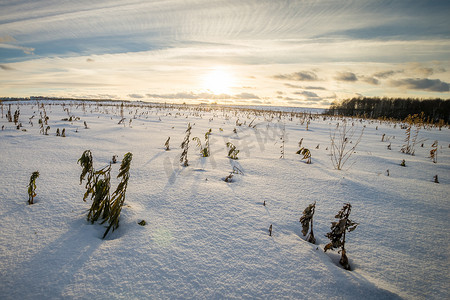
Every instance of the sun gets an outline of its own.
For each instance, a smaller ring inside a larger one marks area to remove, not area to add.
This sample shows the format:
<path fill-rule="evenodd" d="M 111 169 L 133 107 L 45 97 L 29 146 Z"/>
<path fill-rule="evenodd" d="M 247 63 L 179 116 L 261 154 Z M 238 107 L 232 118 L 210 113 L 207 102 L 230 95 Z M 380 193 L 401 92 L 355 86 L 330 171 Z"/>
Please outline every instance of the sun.
<path fill-rule="evenodd" d="M 206 74 L 203 78 L 203 88 L 214 94 L 226 94 L 230 93 L 230 90 L 233 83 L 233 78 L 231 73 L 224 68 L 220 67 L 213 69 Z"/>

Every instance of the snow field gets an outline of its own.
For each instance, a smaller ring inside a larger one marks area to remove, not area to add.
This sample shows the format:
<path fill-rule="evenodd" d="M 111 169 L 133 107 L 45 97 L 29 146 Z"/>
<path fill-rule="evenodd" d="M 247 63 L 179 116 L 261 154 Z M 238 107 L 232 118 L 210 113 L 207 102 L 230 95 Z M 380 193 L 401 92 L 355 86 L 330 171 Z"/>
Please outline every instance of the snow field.
<path fill-rule="evenodd" d="M 128 299 L 133 298 L 323 298 L 340 299 L 383 298 L 436 299 L 448 297 L 449 267 L 449 212 L 448 205 L 450 157 L 448 128 L 421 130 L 419 136 L 426 140 L 423 147 L 417 146 L 415 157 L 400 152 L 405 132 L 396 124 L 351 120 L 357 127 L 355 138 L 364 127 L 363 139 L 342 171 L 333 170 L 329 154 L 330 134 L 340 120 L 318 117 L 311 120 L 308 131 L 300 118 L 270 113 L 258 116 L 246 111 L 223 110 L 199 111 L 192 108 L 124 107 L 125 126 L 117 124 L 120 119 L 120 106 L 88 104 L 84 108 L 76 103 L 44 102 L 51 128 L 48 136 L 39 134 L 37 104 L 21 102 L 20 119 L 26 131 L 19 131 L 3 117 L 0 122 L 5 128 L 0 134 L 1 166 L 0 215 L 0 296 L 5 299 L 70 298 Z M 93 152 L 94 167 L 98 169 L 109 163 L 113 155 L 119 155 L 119 163 L 113 166 L 111 187 L 115 188 L 120 160 L 126 152 L 133 152 L 131 174 L 119 228 L 102 241 L 104 226 L 85 221 L 90 202 L 83 202 L 84 185 L 78 185 L 81 168 L 77 160 L 87 148 Z M 338 267 L 338 253 L 323 253 L 323 246 L 329 242 L 325 236 L 335 215 L 346 201 L 353 205 L 350 218 L 361 225 L 347 236 L 347 254 L 354 271 L 349 272 Z M 179 166 L 180 146 L 189 121 L 193 127 L 191 137 L 198 136 L 203 142 L 205 132 L 211 127 L 211 158 L 202 158 L 193 140 L 188 155 L 190 166 L 186 168 Z M 303 240 L 299 219 L 304 208 L 315 201 L 314 230 L 318 245 L 311 245 Z M 30 174 L 37 169 L 41 174 L 37 181 L 37 197 L 34 205 L 27 205 L 27 186 Z M 312 164 L 305 164 L 296 153 L 300 138 L 312 154 Z M 434 140 L 439 140 L 438 164 L 433 164 L 427 156 Z M 237 161 L 226 158 L 228 140 L 240 150 Z M 222 181 L 232 170 L 234 165 L 243 171 L 243 175 L 234 175 L 232 183 Z M 280 159 L 282 127 L 285 127 L 285 159 Z M 81 120 L 72 122 L 60 121 L 67 116 L 64 107 Z M 56 128 L 66 128 L 66 138 L 55 136 Z M 171 151 L 164 151 L 164 143 L 170 135 Z M 269 224 L 273 224 L 273 237 L 268 236 Z M 246 126 L 255 118 L 256 129 Z M 383 132 L 390 142 L 380 142 Z M 147 227 L 136 224 L 143 219 L 147 221 Z M 27 121 L 34 113 L 33 128 Z M 432 182 L 436 173 L 441 184 Z M 408 167 L 398 165 L 404 158 Z M 236 120 L 246 123 L 236 127 Z M 385 149 L 391 141 L 393 150 Z M 83 121 L 87 122 L 89 129 L 84 129 Z"/>

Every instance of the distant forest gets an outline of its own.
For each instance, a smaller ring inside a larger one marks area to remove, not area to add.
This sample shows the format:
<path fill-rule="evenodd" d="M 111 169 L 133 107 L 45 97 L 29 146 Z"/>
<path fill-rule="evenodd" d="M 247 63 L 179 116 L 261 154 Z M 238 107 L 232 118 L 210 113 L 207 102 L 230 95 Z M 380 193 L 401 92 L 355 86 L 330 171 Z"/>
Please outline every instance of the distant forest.
<path fill-rule="evenodd" d="M 447 125 L 450 121 L 450 99 L 445 100 L 441 99 L 425 99 L 399 98 L 356 98 L 346 99 L 340 102 L 333 102 L 325 112 L 325 114 L 333 115 L 354 116 L 373 118 L 390 118 L 398 120 L 403 120 L 409 115 L 419 114 L 424 113 L 424 119 L 430 122 L 435 123 L 442 119 Z"/>

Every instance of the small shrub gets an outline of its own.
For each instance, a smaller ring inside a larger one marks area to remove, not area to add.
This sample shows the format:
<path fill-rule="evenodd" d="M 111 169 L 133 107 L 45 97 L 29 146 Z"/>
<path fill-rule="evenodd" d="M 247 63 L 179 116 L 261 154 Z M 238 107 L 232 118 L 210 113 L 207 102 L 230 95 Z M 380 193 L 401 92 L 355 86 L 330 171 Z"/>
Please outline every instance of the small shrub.
<path fill-rule="evenodd" d="M 337 253 L 341 253 L 341 258 L 339 262 L 346 270 L 351 270 L 346 253 L 345 245 L 346 239 L 346 232 L 351 232 L 357 228 L 358 224 L 349 219 L 349 216 L 351 211 L 351 207 L 350 203 L 346 203 L 343 207 L 338 213 L 335 217 L 339 221 L 332 222 L 331 231 L 325 235 L 331 240 L 324 248 L 324 252 L 330 249 L 341 248 Z"/>
<path fill-rule="evenodd" d="M 29 184 L 28 187 L 28 196 L 29 194 L 28 204 L 34 204 L 34 198 L 36 195 L 36 191 L 35 193 L 36 187 L 36 180 L 39 176 L 40 175 L 38 171 L 34 171 L 36 172 L 33 172 L 30 178 Z"/>
<path fill-rule="evenodd" d="M 302 234 L 306 237 L 306 241 L 315 244 L 316 242 L 313 231 L 313 216 L 315 212 L 315 203 L 312 203 L 314 204 L 310 204 L 308 207 L 307 206 L 303 212 L 302 216 L 299 221 L 302 225 Z"/>

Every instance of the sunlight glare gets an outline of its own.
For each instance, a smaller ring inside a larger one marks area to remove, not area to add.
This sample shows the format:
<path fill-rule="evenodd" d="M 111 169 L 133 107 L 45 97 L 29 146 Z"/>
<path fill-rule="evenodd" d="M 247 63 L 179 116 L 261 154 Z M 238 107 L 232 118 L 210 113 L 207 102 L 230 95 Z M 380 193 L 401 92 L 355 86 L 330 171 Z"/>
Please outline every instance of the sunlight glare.
<path fill-rule="evenodd" d="M 214 94 L 225 94 L 230 93 L 230 89 L 232 85 L 233 81 L 232 76 L 230 72 L 223 68 L 215 68 L 206 74 L 203 79 L 203 88 Z"/>

